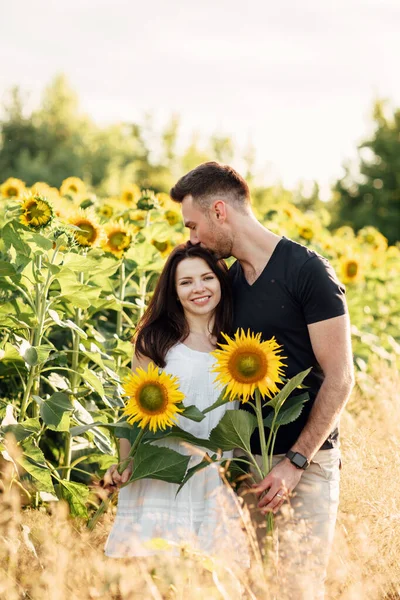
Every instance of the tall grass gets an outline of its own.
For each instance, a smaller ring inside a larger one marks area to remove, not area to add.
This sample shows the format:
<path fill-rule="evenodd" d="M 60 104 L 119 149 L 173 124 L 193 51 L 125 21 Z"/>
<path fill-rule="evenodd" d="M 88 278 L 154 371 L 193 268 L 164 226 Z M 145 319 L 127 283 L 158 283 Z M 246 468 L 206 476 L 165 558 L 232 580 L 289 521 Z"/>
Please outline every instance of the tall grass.
<path fill-rule="evenodd" d="M 108 559 L 102 554 L 105 541 L 114 516 L 107 514 L 92 533 L 87 530 L 84 522 L 69 518 L 64 504 L 52 504 L 49 509 L 21 510 L 19 494 L 9 492 L 4 478 L 0 504 L 0 598 L 10 600 L 22 598 L 61 600 L 119 599 L 182 599 L 190 596 L 191 600 L 250 598 L 293 598 L 283 583 L 294 575 L 282 564 L 263 569 L 259 560 L 255 559 L 249 571 L 236 566 L 232 558 L 225 555 L 212 561 L 187 549 L 181 558 L 151 556 L 144 559 Z M 400 597 L 400 379 L 396 369 L 381 361 L 376 361 L 369 375 L 362 374 L 342 420 L 342 441 L 343 459 L 341 501 L 334 545 L 327 582 L 327 598 L 344 600 L 377 599 L 393 600 Z M 303 599 L 310 598 L 305 576 Z"/>

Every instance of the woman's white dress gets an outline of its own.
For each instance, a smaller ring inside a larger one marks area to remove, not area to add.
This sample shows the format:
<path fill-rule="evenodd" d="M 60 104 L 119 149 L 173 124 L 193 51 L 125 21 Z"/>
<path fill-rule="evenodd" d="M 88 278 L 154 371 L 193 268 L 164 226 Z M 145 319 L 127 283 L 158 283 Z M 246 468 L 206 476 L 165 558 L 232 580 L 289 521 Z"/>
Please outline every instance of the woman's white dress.
<path fill-rule="evenodd" d="M 110 557 L 141 556 L 155 553 L 154 539 L 166 540 L 179 554 L 179 546 L 184 544 L 199 550 L 214 553 L 237 548 L 243 544 L 243 538 L 238 511 L 233 492 L 222 482 L 217 466 L 208 466 L 197 473 L 186 483 L 177 496 L 178 485 L 151 479 L 142 479 L 120 489 L 116 518 L 106 543 L 105 554 Z M 184 405 L 194 405 L 201 410 L 213 404 L 221 392 L 214 383 L 215 375 L 210 371 L 215 360 L 210 354 L 193 350 L 180 342 L 167 353 L 165 372 L 179 377 L 179 387 L 185 395 Z M 227 410 L 237 408 L 236 404 L 228 403 L 208 413 L 203 421 L 195 422 L 179 416 L 178 425 L 183 429 L 200 438 L 207 438 Z M 156 444 L 176 450 L 183 454 L 192 454 L 188 468 L 202 461 L 202 454 L 178 440 L 171 439 L 159 440 Z M 232 452 L 227 452 L 223 455 L 230 459 Z"/>

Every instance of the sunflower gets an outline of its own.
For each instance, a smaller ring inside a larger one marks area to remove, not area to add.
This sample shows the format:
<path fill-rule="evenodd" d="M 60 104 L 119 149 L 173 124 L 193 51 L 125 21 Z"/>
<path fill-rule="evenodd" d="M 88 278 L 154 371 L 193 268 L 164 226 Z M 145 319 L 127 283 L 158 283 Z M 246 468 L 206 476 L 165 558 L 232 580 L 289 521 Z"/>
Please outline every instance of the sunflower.
<path fill-rule="evenodd" d="M 283 205 L 284 206 L 279 206 L 279 209 L 284 215 L 290 219 L 294 219 L 301 216 L 301 212 L 292 204 L 288 202 Z"/>
<path fill-rule="evenodd" d="M 159 204 L 164 210 L 167 210 L 176 206 L 176 203 L 172 200 L 168 194 L 163 192 L 159 192 L 156 196 Z"/>
<path fill-rule="evenodd" d="M 137 200 L 140 196 L 140 189 L 137 185 L 133 184 L 131 184 L 126 186 L 122 189 L 121 198 L 122 202 L 127 205 L 130 206 L 135 204 Z"/>
<path fill-rule="evenodd" d="M 314 236 L 314 232 L 311 226 L 300 226 L 298 229 L 299 236 L 304 239 L 308 241 L 310 241 Z"/>
<path fill-rule="evenodd" d="M 63 252 L 67 252 L 71 248 L 75 246 L 75 239 L 73 234 L 65 225 L 61 225 L 54 229 L 52 233 L 53 243 L 53 249 L 58 248 L 58 251 Z"/>
<path fill-rule="evenodd" d="M 392 245 L 387 248 L 386 254 L 386 258 L 389 260 L 399 260 L 400 258 L 400 247 Z"/>
<path fill-rule="evenodd" d="M 106 220 L 110 219 L 113 215 L 114 214 L 114 210 L 113 208 L 110 204 L 104 203 L 97 208 L 97 212 L 99 216 Z"/>
<path fill-rule="evenodd" d="M 173 210 L 166 210 L 164 214 L 165 218 L 168 222 L 170 226 L 176 225 L 176 224 L 180 222 L 181 218 L 180 214 L 177 212 Z"/>
<path fill-rule="evenodd" d="M 0 194 L 6 198 L 10 198 L 16 199 L 22 196 L 25 191 L 25 184 L 21 180 L 14 178 L 8 178 L 0 187 Z"/>
<path fill-rule="evenodd" d="M 135 209 L 136 210 L 129 211 L 129 219 L 134 222 L 141 226 L 143 226 L 146 219 L 147 213 L 148 215 L 147 211 Z"/>
<path fill-rule="evenodd" d="M 154 364 L 150 363 L 146 372 L 141 366 L 134 373 L 130 373 L 123 383 L 124 395 L 128 397 L 123 413 L 131 424 L 137 422 L 139 427 L 143 428 L 149 425 L 149 429 L 155 432 L 159 429 L 165 429 L 175 423 L 178 413 L 184 410 L 178 405 L 184 400 L 184 394 L 179 390 L 177 378 L 159 370 Z"/>
<path fill-rule="evenodd" d="M 387 246 L 387 240 L 375 227 L 371 226 L 366 226 L 359 231 L 357 235 L 357 240 L 360 242 L 370 246 L 376 250 L 386 250 Z"/>
<path fill-rule="evenodd" d="M 276 342 L 275 338 L 262 342 L 261 333 L 255 334 L 248 331 L 246 335 L 243 329 L 237 329 L 233 339 L 226 335 L 222 334 L 228 344 L 219 344 L 220 348 L 211 353 L 217 360 L 211 372 L 217 373 L 216 381 L 226 386 L 225 396 L 229 395 L 231 401 L 240 396 L 241 402 L 247 402 L 258 388 L 263 399 L 266 395 L 271 398 L 271 394 L 278 392 L 277 384 L 282 382 L 281 378 L 283 374 L 282 367 L 287 365 L 282 363 L 280 353 L 282 347 Z"/>
<path fill-rule="evenodd" d="M 22 213 L 20 217 L 20 222 L 24 225 L 32 228 L 39 229 L 48 225 L 54 217 L 54 211 L 52 206 L 44 196 L 29 194 L 24 200 L 21 207 Z"/>
<path fill-rule="evenodd" d="M 50 188 L 50 187 L 47 183 L 39 181 L 35 183 L 35 184 L 31 186 L 30 190 L 33 195 L 37 194 L 41 194 L 46 195 L 46 193 Z"/>
<path fill-rule="evenodd" d="M 143 190 L 137 202 L 137 209 L 147 211 L 149 211 L 155 208 L 159 208 L 159 203 L 155 193 L 151 190 L 145 189 L 147 190 Z"/>
<path fill-rule="evenodd" d="M 79 208 L 72 215 L 68 217 L 68 223 L 78 228 L 73 230 L 74 237 L 77 244 L 82 247 L 94 247 L 100 245 L 103 241 L 105 237 L 105 234 L 102 228 L 99 224 L 92 209 L 83 209 Z"/>
<path fill-rule="evenodd" d="M 154 238 L 151 242 L 152 245 L 158 250 L 162 257 L 164 257 L 168 256 L 174 247 L 170 240 L 160 241 L 154 240 Z"/>
<path fill-rule="evenodd" d="M 338 236 L 341 238 L 348 240 L 353 240 L 355 236 L 354 234 L 354 230 L 349 226 L 342 226 L 339 228 L 334 232 L 336 236 Z"/>
<path fill-rule="evenodd" d="M 359 261 L 356 257 L 349 258 L 343 257 L 340 264 L 341 268 L 341 279 L 345 284 L 358 282 L 361 278 L 362 274 L 361 266 Z"/>
<path fill-rule="evenodd" d="M 84 183 L 80 178 L 74 177 L 69 177 L 63 181 L 59 191 L 62 196 L 70 196 L 74 197 L 79 194 L 82 194 L 86 192 L 86 187 Z"/>
<path fill-rule="evenodd" d="M 115 221 L 104 226 L 104 228 L 107 239 L 103 242 L 102 246 L 105 251 L 111 253 L 118 258 L 122 258 L 124 253 L 131 245 L 133 238 L 133 230 L 120 219 L 119 221 Z"/>
<path fill-rule="evenodd" d="M 50 197 L 54 208 L 55 215 L 63 222 L 66 223 L 71 212 L 71 204 L 66 197 L 61 197 L 58 193 L 58 196 Z M 53 189 L 55 188 L 50 188 Z"/>

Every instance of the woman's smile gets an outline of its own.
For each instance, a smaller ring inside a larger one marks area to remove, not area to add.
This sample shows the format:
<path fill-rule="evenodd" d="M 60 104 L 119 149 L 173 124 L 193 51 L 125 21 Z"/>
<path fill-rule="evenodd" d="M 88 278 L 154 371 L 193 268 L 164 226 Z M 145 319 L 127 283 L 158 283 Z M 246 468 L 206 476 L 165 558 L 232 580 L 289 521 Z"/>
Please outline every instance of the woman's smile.
<path fill-rule="evenodd" d="M 192 299 L 192 302 L 198 305 L 202 305 L 206 304 L 209 300 L 211 296 L 209 295 L 205 295 L 203 296 L 202 296 L 195 298 Z"/>

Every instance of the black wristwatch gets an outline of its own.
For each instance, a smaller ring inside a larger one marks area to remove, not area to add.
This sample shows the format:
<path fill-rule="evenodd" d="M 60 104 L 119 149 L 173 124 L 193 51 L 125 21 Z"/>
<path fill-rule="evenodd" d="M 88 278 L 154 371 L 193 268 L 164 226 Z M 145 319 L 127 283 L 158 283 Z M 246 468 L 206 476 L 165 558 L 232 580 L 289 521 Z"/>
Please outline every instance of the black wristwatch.
<path fill-rule="evenodd" d="M 300 453 L 289 450 L 286 454 L 286 456 L 295 467 L 299 469 L 306 470 L 310 465 L 310 463 L 306 457 Z"/>

